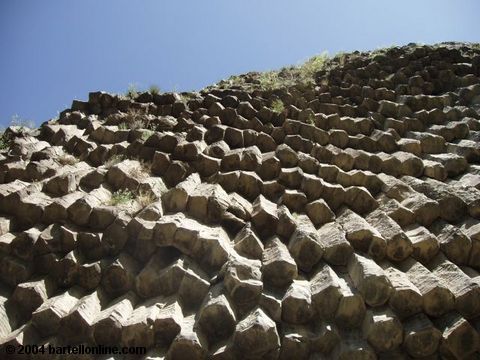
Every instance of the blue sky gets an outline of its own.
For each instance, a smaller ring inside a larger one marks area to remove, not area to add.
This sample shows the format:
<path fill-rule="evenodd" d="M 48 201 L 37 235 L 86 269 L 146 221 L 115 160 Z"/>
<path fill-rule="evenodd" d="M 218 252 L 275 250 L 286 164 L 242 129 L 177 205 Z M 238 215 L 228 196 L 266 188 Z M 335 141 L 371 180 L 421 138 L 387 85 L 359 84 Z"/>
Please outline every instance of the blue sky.
<path fill-rule="evenodd" d="M 71 105 L 72 98 L 86 99 L 90 91 L 102 90 L 124 94 L 130 84 L 136 84 L 139 89 L 146 89 L 152 84 L 158 85 L 162 91 L 200 89 L 230 75 L 256 70 L 268 70 L 299 63 L 325 50 L 332 54 L 339 51 L 364 50 L 413 42 L 431 43 L 454 40 L 480 42 L 480 1 L 413 0 L 401 1 L 371 0 L 358 1 L 284 0 L 240 0 L 236 1 L 216 0 L 211 1 L 187 0 L 166 1 L 154 0 L 84 0 L 80 1 L 52 0 L 0 0 L 0 125 L 7 125 L 14 114 L 39 124 L 55 116 L 60 111 Z"/>

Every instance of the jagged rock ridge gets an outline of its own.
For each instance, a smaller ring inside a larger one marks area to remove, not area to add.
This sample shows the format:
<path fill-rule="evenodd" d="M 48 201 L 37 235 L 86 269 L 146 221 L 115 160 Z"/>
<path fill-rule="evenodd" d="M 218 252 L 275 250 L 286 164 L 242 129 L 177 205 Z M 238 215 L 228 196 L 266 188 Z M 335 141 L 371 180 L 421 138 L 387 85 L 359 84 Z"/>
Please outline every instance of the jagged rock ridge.
<path fill-rule="evenodd" d="M 317 74 L 316 84 L 275 89 L 209 88 L 203 92 L 186 94 L 139 94 L 134 100 L 101 92 L 91 93 L 87 102 L 76 101 L 56 119 L 45 123 L 36 131 L 10 127 L 3 136 L 10 142 L 0 157 L 0 341 L 3 352 L 8 344 L 93 344 L 148 347 L 148 359 L 342 359 L 475 358 L 479 356 L 480 302 L 480 49 L 475 44 L 443 44 L 435 46 L 407 46 L 370 54 L 349 54 L 337 65 Z"/>

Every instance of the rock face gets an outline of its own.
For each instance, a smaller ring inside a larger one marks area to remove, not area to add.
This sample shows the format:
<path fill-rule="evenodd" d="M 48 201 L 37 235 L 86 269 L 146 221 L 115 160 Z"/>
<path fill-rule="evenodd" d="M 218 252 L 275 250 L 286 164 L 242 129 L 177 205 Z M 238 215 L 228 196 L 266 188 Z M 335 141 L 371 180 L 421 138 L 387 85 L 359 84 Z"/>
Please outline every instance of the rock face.
<path fill-rule="evenodd" d="M 90 94 L 87 102 L 76 101 L 56 119 L 43 123 L 37 131 L 9 127 L 2 136 L 9 149 L 0 150 L 0 358 L 6 358 L 6 346 L 30 344 L 128 346 L 145 346 L 147 359 L 411 359 L 480 359 L 480 46 L 450 43 L 433 46 L 407 46 L 369 53 L 355 53 L 331 60 L 329 70 L 316 73 L 315 84 L 288 86 L 273 90 L 262 88 L 260 74 L 241 75 L 243 86 L 226 86 L 225 82 L 197 93 L 140 94 L 135 99 L 99 92 Z"/>

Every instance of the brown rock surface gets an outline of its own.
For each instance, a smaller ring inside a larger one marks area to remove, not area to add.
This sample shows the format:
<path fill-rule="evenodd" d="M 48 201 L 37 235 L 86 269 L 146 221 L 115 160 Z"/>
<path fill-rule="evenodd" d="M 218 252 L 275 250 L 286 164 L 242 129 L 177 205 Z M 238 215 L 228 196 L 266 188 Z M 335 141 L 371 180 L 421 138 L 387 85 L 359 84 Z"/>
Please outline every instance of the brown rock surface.
<path fill-rule="evenodd" d="M 9 127 L 2 136 L 6 147 L 0 150 L 0 359 L 7 345 L 99 345 L 146 346 L 146 359 L 437 359 L 476 359 L 480 352 L 480 171 L 479 46 L 474 44 L 447 43 L 433 46 L 413 45 L 334 57 L 306 83 L 293 85 L 299 68 L 272 73 L 278 88 L 271 90 L 259 73 L 244 74 L 194 93 L 141 93 L 131 98 L 99 92 L 90 94 L 88 101 L 78 101 L 36 130 Z"/>

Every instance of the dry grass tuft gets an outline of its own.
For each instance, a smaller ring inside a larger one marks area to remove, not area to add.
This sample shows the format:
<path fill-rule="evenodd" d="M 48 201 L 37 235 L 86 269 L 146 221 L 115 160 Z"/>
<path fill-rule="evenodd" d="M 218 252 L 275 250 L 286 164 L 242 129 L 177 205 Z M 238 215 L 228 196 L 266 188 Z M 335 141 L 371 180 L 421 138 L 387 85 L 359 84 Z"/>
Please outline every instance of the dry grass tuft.
<path fill-rule="evenodd" d="M 157 201 L 157 197 L 150 191 L 144 191 L 140 190 L 136 198 L 137 202 L 143 207 L 145 207 Z"/>
<path fill-rule="evenodd" d="M 146 178 L 150 175 L 151 171 L 151 166 L 152 166 L 151 162 L 148 162 L 142 159 L 136 159 L 139 161 L 139 165 L 135 166 L 130 169 L 129 174 L 138 180 L 142 180 Z"/>
<path fill-rule="evenodd" d="M 140 110 L 136 109 L 130 109 L 123 117 L 123 121 L 118 125 L 119 129 L 123 129 L 124 130 L 129 129 L 133 130 L 140 129 L 145 129 L 154 130 L 153 124 L 151 124 L 151 120 L 145 113 Z"/>

